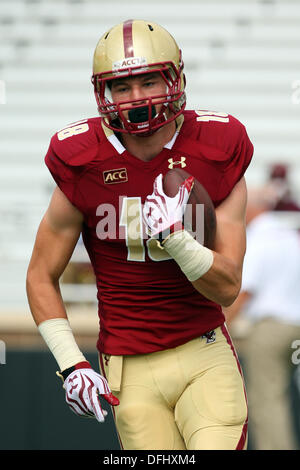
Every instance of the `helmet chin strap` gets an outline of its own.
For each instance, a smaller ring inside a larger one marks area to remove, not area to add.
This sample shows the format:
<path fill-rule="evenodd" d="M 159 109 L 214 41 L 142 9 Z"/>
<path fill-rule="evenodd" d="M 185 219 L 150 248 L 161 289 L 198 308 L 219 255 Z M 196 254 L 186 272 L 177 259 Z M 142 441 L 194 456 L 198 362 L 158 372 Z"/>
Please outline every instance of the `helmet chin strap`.
<path fill-rule="evenodd" d="M 149 108 L 148 106 L 144 106 L 142 107 L 129 109 L 131 110 L 128 113 L 128 120 L 133 123 L 141 123 L 149 120 Z M 156 116 L 156 112 L 155 107 L 153 104 L 151 107 L 151 119 L 152 119 Z"/>

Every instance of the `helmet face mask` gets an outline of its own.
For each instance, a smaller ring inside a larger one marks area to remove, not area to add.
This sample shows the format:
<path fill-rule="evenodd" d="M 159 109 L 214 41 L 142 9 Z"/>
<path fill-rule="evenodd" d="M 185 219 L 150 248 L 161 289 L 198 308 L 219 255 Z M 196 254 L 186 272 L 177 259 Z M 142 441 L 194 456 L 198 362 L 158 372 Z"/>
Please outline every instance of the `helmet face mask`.
<path fill-rule="evenodd" d="M 131 20 L 115 27 L 100 39 L 94 54 L 94 67 L 92 81 L 99 112 L 106 126 L 116 132 L 135 134 L 143 136 L 150 135 L 164 125 L 176 119 L 183 111 L 185 107 L 185 81 L 183 73 L 183 64 L 180 51 L 172 36 L 165 30 L 157 25 L 139 20 Z M 143 104 L 136 104 L 137 100 L 123 101 L 113 101 L 111 92 L 113 81 L 120 79 L 129 80 L 136 77 L 146 76 L 149 74 L 159 74 L 166 86 L 165 92 L 159 95 L 147 96 L 143 99 Z M 134 57 L 135 51 L 131 51 L 131 56 L 127 58 L 125 49 L 123 45 L 125 42 L 124 37 L 129 24 L 131 26 L 132 42 L 140 55 Z M 159 59 L 163 58 L 164 60 L 153 61 L 156 52 Z M 155 48 L 155 39 L 157 44 Z"/>

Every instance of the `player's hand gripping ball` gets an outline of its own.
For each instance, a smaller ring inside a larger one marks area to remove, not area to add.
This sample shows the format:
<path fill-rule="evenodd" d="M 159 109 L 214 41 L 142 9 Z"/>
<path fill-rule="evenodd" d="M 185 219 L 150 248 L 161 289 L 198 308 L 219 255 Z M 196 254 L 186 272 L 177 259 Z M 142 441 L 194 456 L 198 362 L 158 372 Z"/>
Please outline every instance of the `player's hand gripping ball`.
<path fill-rule="evenodd" d="M 161 174 L 155 178 L 153 189 L 153 193 L 146 198 L 143 209 L 143 215 L 148 235 L 155 238 L 159 238 L 158 235 L 174 227 L 177 229 L 182 229 L 182 220 L 186 205 L 193 187 L 194 177 L 190 176 L 181 183 L 176 194 L 172 197 L 170 197 L 164 192 L 163 185 L 163 175 Z"/>
<path fill-rule="evenodd" d="M 160 235 L 163 238 L 169 233 L 184 229 L 192 233 L 196 240 L 208 248 L 213 249 L 215 240 L 216 230 L 216 218 L 214 205 L 208 193 L 202 184 L 194 177 L 182 169 L 173 169 L 167 172 L 165 176 L 159 175 L 154 182 L 153 193 L 146 198 L 143 211 L 143 216 L 147 232 L 152 237 L 160 239 Z"/>

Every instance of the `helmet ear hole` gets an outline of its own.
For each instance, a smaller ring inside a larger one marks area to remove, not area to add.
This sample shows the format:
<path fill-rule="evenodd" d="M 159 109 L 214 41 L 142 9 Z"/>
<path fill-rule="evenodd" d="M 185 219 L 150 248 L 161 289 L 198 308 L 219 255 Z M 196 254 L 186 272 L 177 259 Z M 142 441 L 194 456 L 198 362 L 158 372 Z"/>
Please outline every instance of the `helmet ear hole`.
<path fill-rule="evenodd" d="M 151 26 L 153 25 L 148 24 L 148 27 L 150 31 L 153 31 L 155 29 Z"/>

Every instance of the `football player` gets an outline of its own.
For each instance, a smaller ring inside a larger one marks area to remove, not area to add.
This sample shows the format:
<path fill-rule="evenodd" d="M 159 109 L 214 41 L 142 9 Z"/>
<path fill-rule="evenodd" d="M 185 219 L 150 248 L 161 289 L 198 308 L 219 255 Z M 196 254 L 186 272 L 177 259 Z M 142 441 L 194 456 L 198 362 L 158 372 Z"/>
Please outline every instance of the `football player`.
<path fill-rule="evenodd" d="M 244 126 L 230 114 L 203 110 L 186 110 L 185 81 L 181 52 L 173 37 L 162 27 L 150 21 L 129 20 L 113 27 L 102 36 L 95 49 L 92 80 L 100 117 L 80 120 L 61 129 L 52 137 L 45 161 L 57 185 L 38 231 L 27 275 L 27 292 L 32 314 L 40 332 L 57 361 L 64 384 L 67 403 L 75 413 L 104 421 L 106 413 L 101 406 L 99 395 L 112 405 L 121 445 L 123 449 L 244 449 L 247 441 L 247 405 L 241 369 L 224 321 L 222 307 L 232 304 L 239 293 L 245 245 L 245 221 L 246 189 L 244 174 L 251 160 L 253 148 Z M 69 261 L 81 233 L 95 273 L 98 291 L 100 330 L 97 344 L 101 374 L 93 370 L 75 342 L 59 288 L 59 279 Z M 214 249 L 205 247 L 185 229 L 181 222 L 194 182 L 194 178 L 204 185 L 215 207 L 217 226 Z M 182 168 L 192 176 L 183 181 L 175 198 L 167 197 L 163 189 L 163 177 L 172 168 Z"/>

